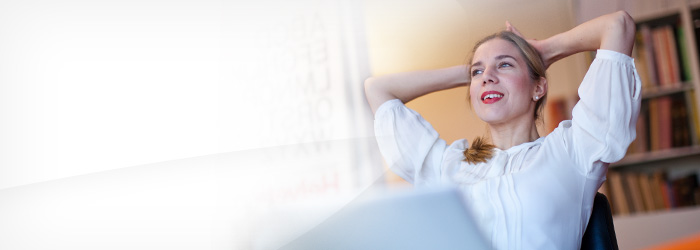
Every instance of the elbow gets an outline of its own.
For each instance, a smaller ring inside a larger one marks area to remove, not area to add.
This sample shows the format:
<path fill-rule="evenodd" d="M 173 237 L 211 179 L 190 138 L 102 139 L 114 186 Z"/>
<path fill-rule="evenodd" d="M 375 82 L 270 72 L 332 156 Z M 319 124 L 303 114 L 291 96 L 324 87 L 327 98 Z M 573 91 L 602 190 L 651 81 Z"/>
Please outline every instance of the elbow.
<path fill-rule="evenodd" d="M 636 25 L 634 19 L 625 11 L 618 11 L 616 13 L 618 21 L 617 21 L 621 27 L 622 30 L 625 35 L 627 35 L 631 36 L 633 41 L 636 30 Z"/>
<path fill-rule="evenodd" d="M 626 54 L 631 55 L 632 49 L 634 45 L 635 36 L 636 32 L 636 25 L 634 19 L 625 11 L 619 11 L 615 13 L 616 19 L 615 23 L 617 32 L 622 35 L 621 40 L 624 44 Z"/>
<path fill-rule="evenodd" d="M 373 112 L 376 112 L 380 105 L 389 100 L 396 99 L 400 99 L 393 94 L 392 90 L 392 86 L 393 82 L 387 81 L 386 77 L 381 76 L 379 77 L 371 77 L 365 80 L 364 84 L 365 94 L 366 99 L 369 105 Z"/>
<path fill-rule="evenodd" d="M 364 86 L 365 92 L 368 92 L 372 86 L 374 82 L 374 77 L 371 77 L 367 78 L 364 82 Z"/>
<path fill-rule="evenodd" d="M 370 97 L 373 95 L 371 94 L 377 91 L 373 89 L 376 88 L 375 79 L 374 77 L 369 77 L 364 81 L 364 85 L 365 95 L 369 102 L 370 101 L 371 103 Z"/>
<path fill-rule="evenodd" d="M 617 11 L 617 12 L 607 15 L 606 26 L 604 26 L 605 30 L 601 42 L 600 48 L 612 50 L 631 56 L 635 38 L 636 29 L 636 25 L 632 17 L 626 11 Z"/>
<path fill-rule="evenodd" d="M 376 90 L 377 86 L 376 81 L 374 77 L 368 77 L 364 82 L 365 97 L 372 111 L 372 113 L 375 113 L 377 108 L 378 108 L 378 101 L 376 96 L 378 91 Z"/>

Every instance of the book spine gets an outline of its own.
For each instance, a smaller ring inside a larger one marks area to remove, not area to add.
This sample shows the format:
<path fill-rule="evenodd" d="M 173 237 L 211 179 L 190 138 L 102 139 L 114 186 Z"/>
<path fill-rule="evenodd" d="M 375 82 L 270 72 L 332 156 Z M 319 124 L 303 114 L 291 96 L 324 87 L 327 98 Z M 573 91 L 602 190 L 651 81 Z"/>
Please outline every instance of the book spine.
<path fill-rule="evenodd" d="M 646 211 L 653 211 L 657 209 L 654 202 L 653 192 L 653 188 L 651 185 L 650 178 L 648 174 L 643 173 L 639 173 L 637 176 L 644 205 Z"/>
<path fill-rule="evenodd" d="M 646 57 L 646 64 L 645 66 L 649 75 L 649 79 L 650 81 L 649 86 L 658 86 L 659 81 L 656 63 L 656 59 L 654 46 L 652 34 L 650 27 L 647 25 L 642 25 L 640 28 L 640 32 L 642 36 L 642 40 L 644 45 L 644 53 Z"/>
<path fill-rule="evenodd" d="M 676 40 L 678 47 L 679 51 L 678 51 L 681 62 L 680 61 L 681 67 L 681 77 L 682 75 L 681 81 L 687 82 L 692 80 L 692 73 L 690 67 L 690 57 L 688 48 L 686 43 L 686 39 L 685 30 L 683 26 L 679 26 L 676 30 L 677 35 Z"/>
<path fill-rule="evenodd" d="M 627 184 L 627 191 L 628 189 L 627 195 L 630 199 L 633 209 L 630 209 L 637 213 L 643 212 L 647 211 L 643 200 L 641 187 L 639 183 L 639 179 L 638 174 L 633 172 L 629 172 L 624 174 L 626 186 Z"/>
<path fill-rule="evenodd" d="M 656 103 L 657 103 L 659 111 L 659 118 L 659 149 L 667 149 L 671 148 L 673 143 L 672 112 L 672 100 L 670 96 L 659 97 Z"/>
<path fill-rule="evenodd" d="M 650 99 L 648 102 L 649 111 L 649 115 L 648 120 L 649 118 L 650 150 L 655 151 L 660 149 L 660 118 L 658 100 L 656 99 Z"/>
<path fill-rule="evenodd" d="M 682 84 L 681 79 L 680 66 L 678 54 L 677 42 L 675 38 L 674 30 L 673 26 L 668 25 L 662 27 L 664 41 L 666 50 L 665 55 L 667 58 L 668 67 L 669 71 L 669 86 L 674 87 L 680 87 Z"/>
<path fill-rule="evenodd" d="M 630 213 L 623 186 L 621 174 L 617 172 L 611 171 L 613 172 L 608 172 L 608 179 L 610 183 L 610 187 L 612 195 L 611 203 L 615 214 L 621 215 L 625 215 Z"/>

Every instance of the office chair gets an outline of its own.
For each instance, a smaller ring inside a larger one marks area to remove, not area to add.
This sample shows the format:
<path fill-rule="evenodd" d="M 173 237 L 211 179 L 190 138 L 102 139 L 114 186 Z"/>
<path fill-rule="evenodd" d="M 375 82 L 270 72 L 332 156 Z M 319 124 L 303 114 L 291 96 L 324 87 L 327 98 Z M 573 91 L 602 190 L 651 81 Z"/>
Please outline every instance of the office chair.
<path fill-rule="evenodd" d="M 618 247 L 612 219 L 612 215 L 609 203 L 605 195 L 601 193 L 597 193 L 595 197 L 591 215 L 588 224 L 587 228 L 582 239 L 581 250 L 618 250 Z"/>

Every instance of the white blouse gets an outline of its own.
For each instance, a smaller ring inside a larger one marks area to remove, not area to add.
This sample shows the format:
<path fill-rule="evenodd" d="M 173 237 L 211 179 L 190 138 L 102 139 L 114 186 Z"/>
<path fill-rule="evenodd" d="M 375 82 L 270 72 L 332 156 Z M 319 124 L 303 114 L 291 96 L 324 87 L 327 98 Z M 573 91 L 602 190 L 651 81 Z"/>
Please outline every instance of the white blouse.
<path fill-rule="evenodd" d="M 620 160 L 635 137 L 635 127 L 641 103 L 641 84 L 631 57 L 614 51 L 599 50 L 578 91 L 580 100 L 573 109 L 572 120 L 563 121 L 553 132 L 544 137 L 503 150 L 496 149 L 493 157 L 487 162 L 473 165 L 463 161 L 463 152 L 468 145 L 466 140 L 461 139 L 447 146 L 430 124 L 416 112 L 408 108 L 398 99 L 387 101 L 378 108 L 375 117 L 375 132 L 380 150 L 392 171 L 418 187 L 449 184 L 458 186 L 462 194 L 466 205 L 474 214 L 480 229 L 494 249 L 579 249 L 590 215 L 595 194 L 604 181 L 609 163 Z"/>

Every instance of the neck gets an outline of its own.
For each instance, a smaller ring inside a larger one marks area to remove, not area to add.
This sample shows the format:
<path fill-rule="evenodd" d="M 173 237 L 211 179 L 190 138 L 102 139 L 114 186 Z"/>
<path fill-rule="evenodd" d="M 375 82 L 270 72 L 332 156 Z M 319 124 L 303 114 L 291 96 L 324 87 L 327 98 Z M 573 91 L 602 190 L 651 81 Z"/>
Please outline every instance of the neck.
<path fill-rule="evenodd" d="M 493 145 L 500 149 L 505 150 L 514 146 L 520 145 L 520 144 L 533 141 L 540 138 L 534 119 L 529 119 L 529 121 L 517 122 L 511 122 L 503 124 L 490 124 L 488 125 Z"/>

